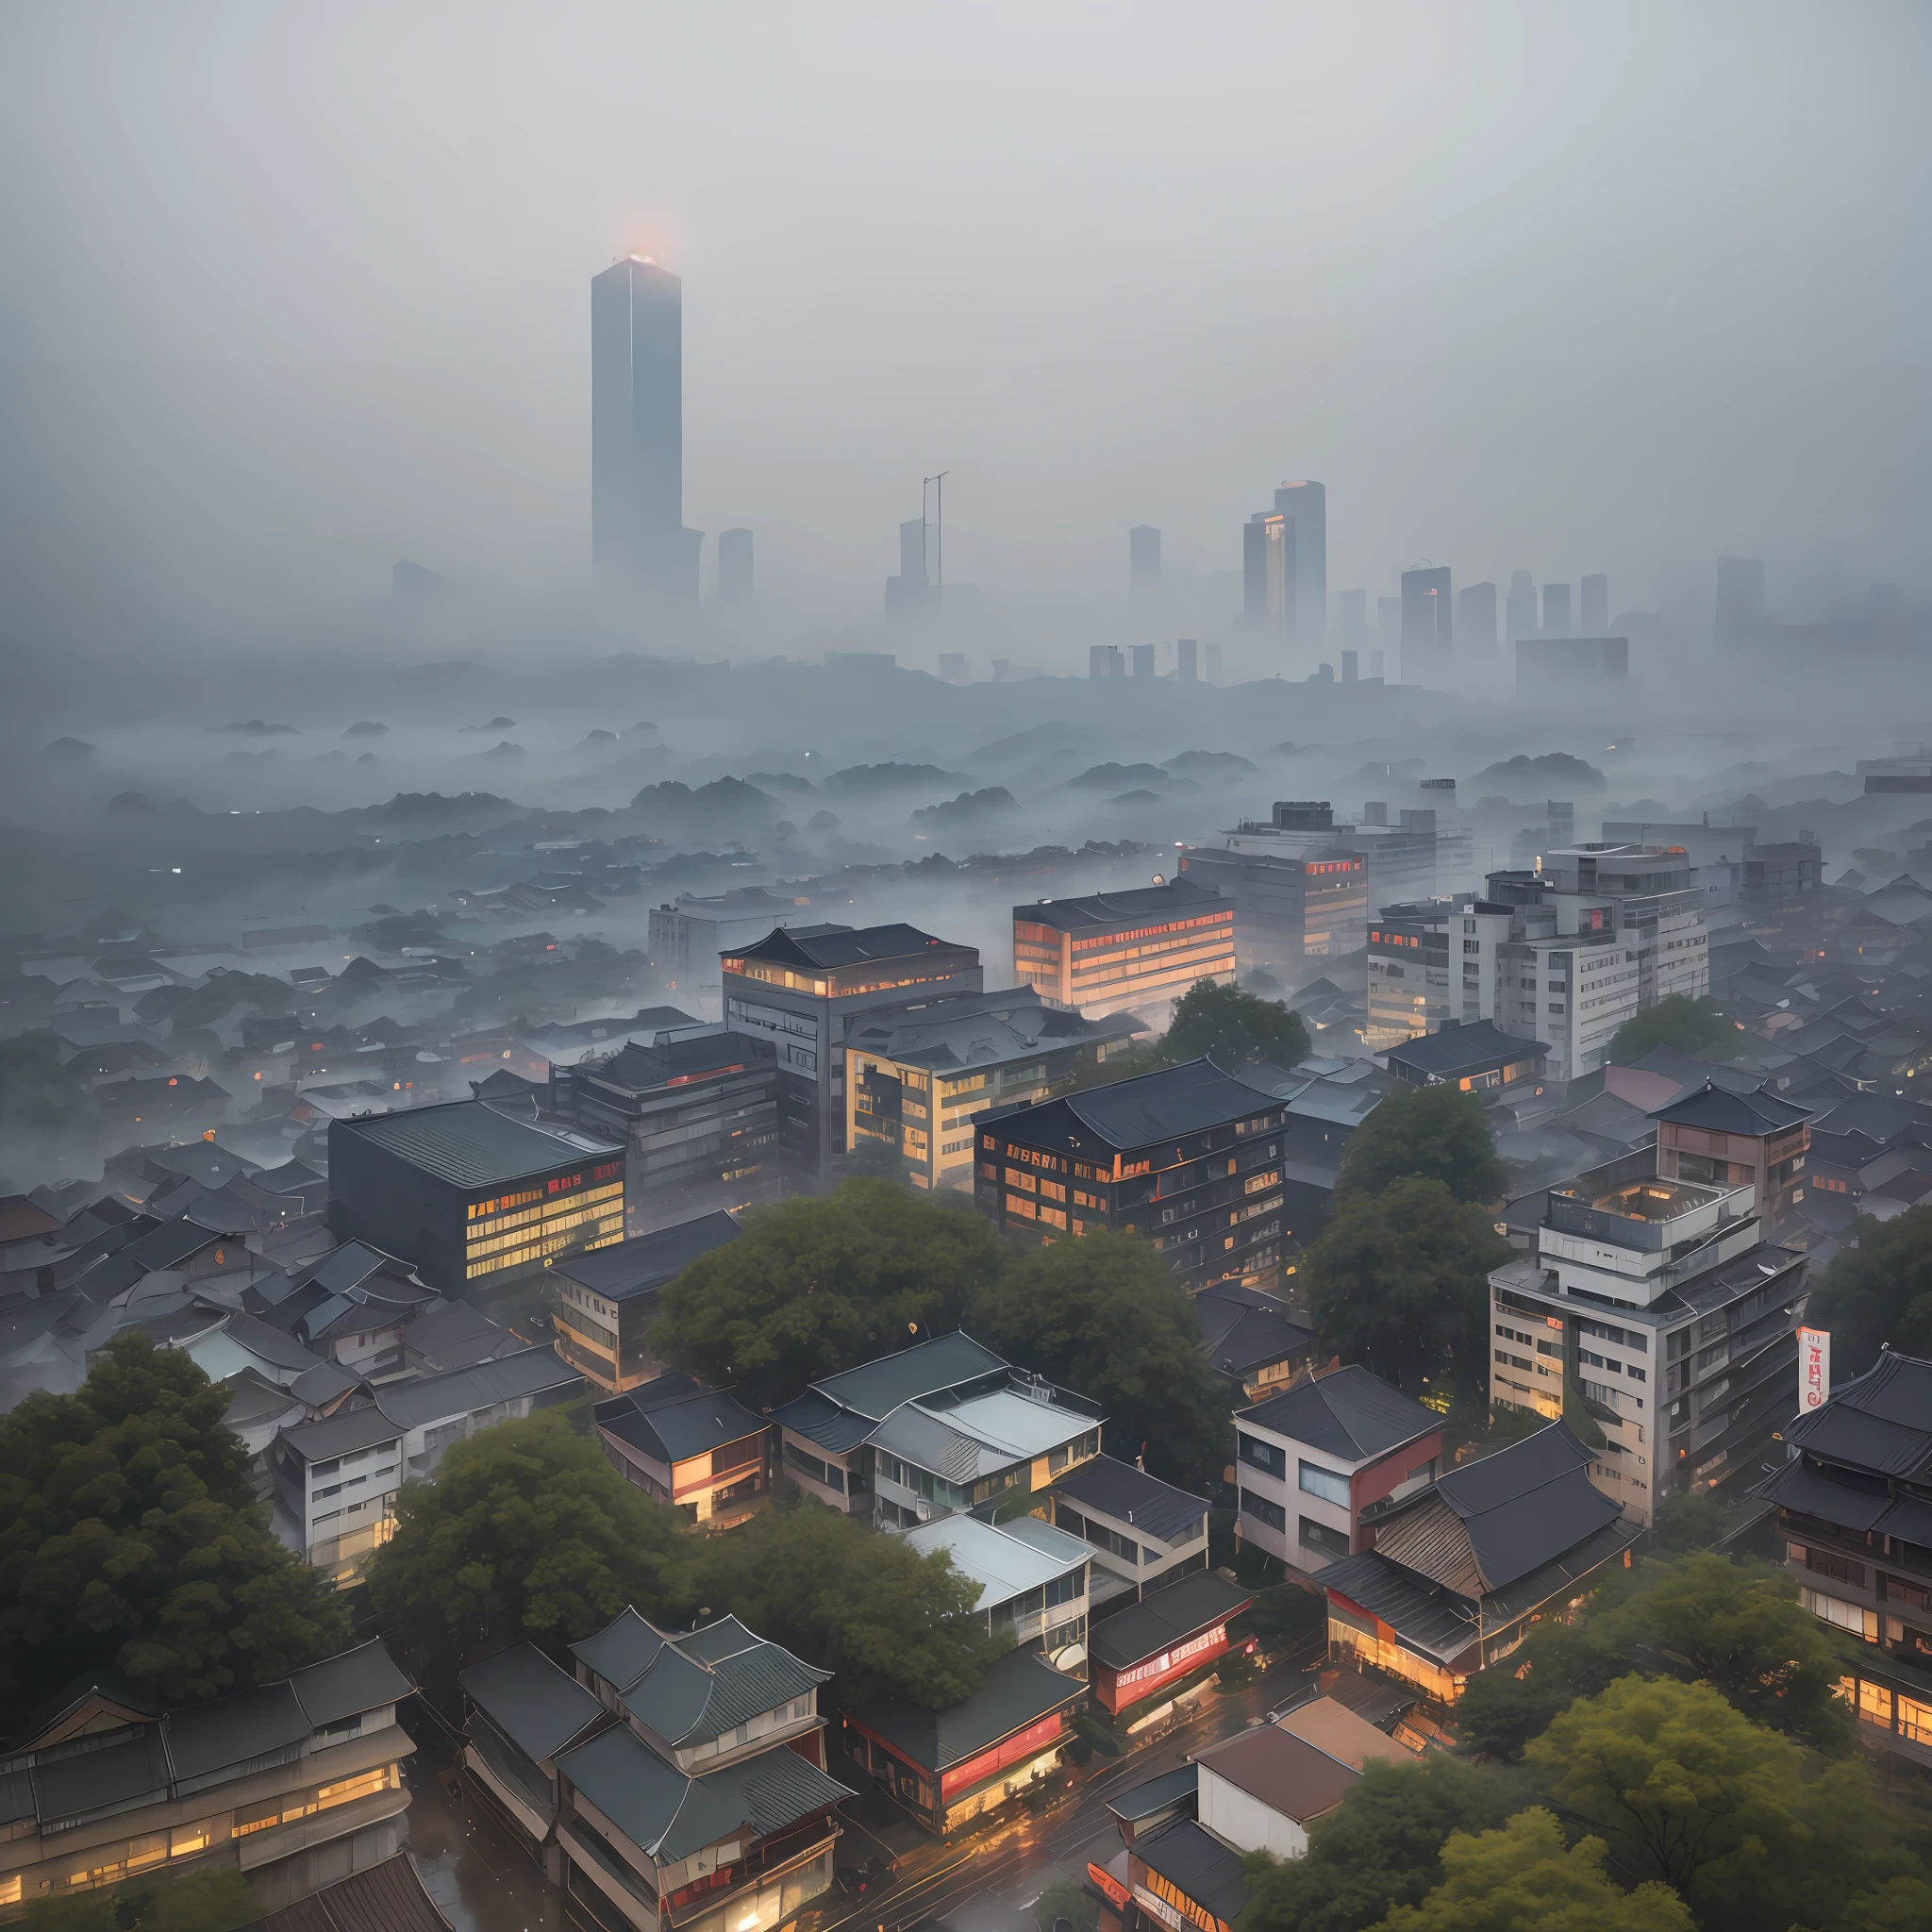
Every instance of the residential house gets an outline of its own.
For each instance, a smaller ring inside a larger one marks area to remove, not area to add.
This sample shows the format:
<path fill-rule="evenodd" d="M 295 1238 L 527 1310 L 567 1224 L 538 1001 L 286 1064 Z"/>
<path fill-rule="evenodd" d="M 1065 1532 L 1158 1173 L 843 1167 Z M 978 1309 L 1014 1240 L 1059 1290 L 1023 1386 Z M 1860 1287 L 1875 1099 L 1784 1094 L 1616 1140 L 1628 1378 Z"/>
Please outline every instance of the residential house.
<path fill-rule="evenodd" d="M 1116 1718 L 1150 1704 L 1216 1662 L 1230 1648 L 1226 1625 L 1253 1602 L 1254 1591 L 1203 1568 L 1167 1583 L 1093 1624 L 1089 1648 L 1094 1696 Z"/>
<path fill-rule="evenodd" d="M 1310 1370 L 1314 1357 L 1314 1331 L 1294 1317 L 1282 1298 L 1231 1282 L 1222 1282 L 1192 1296 L 1193 1312 L 1209 1362 L 1244 1399 L 1253 1402 Z"/>
<path fill-rule="evenodd" d="M 1509 1656 L 1540 1617 L 1566 1617 L 1586 1593 L 1593 1573 L 1623 1556 L 1642 1529 L 1591 1480 L 1591 1452 L 1559 1421 L 1504 1449 L 1449 1471 L 1399 1504 L 1374 1525 L 1374 1546 L 1335 1560 L 1321 1574 L 1327 1597 L 1330 1655 L 1376 1668 L 1441 1705 L 1453 1704 L 1473 1674 Z"/>
<path fill-rule="evenodd" d="M 1237 1413 L 1238 1534 L 1247 1542 L 1303 1574 L 1317 1574 L 1336 1560 L 1373 1544 L 1376 1519 L 1436 1479 L 1442 1457 L 1442 1417 L 1353 1363 L 1309 1378 Z"/>
<path fill-rule="evenodd" d="M 436 1291 L 424 1282 L 411 1264 L 359 1240 L 351 1240 L 293 1272 L 275 1272 L 252 1284 L 242 1298 L 247 1310 L 312 1352 L 332 1361 L 361 1379 L 379 1380 L 408 1372 L 403 1344 L 404 1328 L 416 1318 L 445 1305 Z"/>
<path fill-rule="evenodd" d="M 1092 1553 L 1085 1541 L 1038 1518 L 1024 1515 L 998 1526 L 967 1515 L 953 1515 L 907 1531 L 906 1541 L 922 1556 L 945 1552 L 955 1572 L 978 1589 L 973 1613 L 985 1618 L 989 1633 L 1020 1648 L 1039 1651 L 1058 1668 L 1075 1675 L 1084 1674 L 1089 1607 L 1089 1574 Z"/>
<path fill-rule="evenodd" d="M 555 1834 L 562 1804 L 556 1760 L 568 1747 L 607 1725 L 610 1716 L 595 1695 L 532 1644 L 524 1641 L 466 1669 L 458 1679 L 465 1702 L 465 1743 L 459 1758 L 467 1793 L 510 1840 L 531 1857 L 554 1884 L 563 1882 L 563 1853 Z"/>
<path fill-rule="evenodd" d="M 454 1928 L 431 1896 L 413 1855 L 402 1850 L 364 1871 L 358 1872 L 254 1923 L 248 1932 L 345 1932 L 345 1928 L 385 1932 L 454 1932 Z"/>
<path fill-rule="evenodd" d="M 710 1534 L 736 1526 L 765 1507 L 771 1489 L 769 1425 L 732 1398 L 729 1391 L 707 1391 L 686 1374 L 665 1374 L 593 1406 L 592 1417 L 603 1452 L 622 1477 L 675 1508 L 685 1525 Z"/>
<path fill-rule="evenodd" d="M 0 1907 L 105 1889 L 145 1874 L 239 1866 L 263 1906 L 274 1908 L 392 1857 L 404 1841 L 408 1797 L 400 1766 L 415 1748 L 394 1713 L 414 1687 L 374 1641 L 270 1684 L 179 1709 L 159 1710 L 94 1681 L 64 1692 L 0 1752 L 0 1772 L 13 1804 L 0 1849 Z"/>
<path fill-rule="evenodd" d="M 1102 1453 L 1071 1469 L 1056 1479 L 1046 1498 L 1055 1526 L 1089 1544 L 1093 1559 L 1089 1590 L 1094 1609 L 1141 1597 L 1169 1582 L 1208 1567 L 1209 1502 L 1153 1476 L 1135 1465 Z"/>

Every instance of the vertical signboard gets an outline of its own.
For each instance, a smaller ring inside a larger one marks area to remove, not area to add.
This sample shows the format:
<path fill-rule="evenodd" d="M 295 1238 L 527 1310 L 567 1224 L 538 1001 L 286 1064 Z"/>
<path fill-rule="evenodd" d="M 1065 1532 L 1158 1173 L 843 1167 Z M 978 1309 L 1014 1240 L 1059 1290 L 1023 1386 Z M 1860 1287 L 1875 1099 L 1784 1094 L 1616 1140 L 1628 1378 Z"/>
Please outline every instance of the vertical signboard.
<path fill-rule="evenodd" d="M 1830 1394 L 1830 1338 L 1827 1330 L 1801 1326 L 1797 1332 L 1799 1347 L 1799 1410 L 1801 1415 L 1809 1413 L 1823 1407 Z"/>

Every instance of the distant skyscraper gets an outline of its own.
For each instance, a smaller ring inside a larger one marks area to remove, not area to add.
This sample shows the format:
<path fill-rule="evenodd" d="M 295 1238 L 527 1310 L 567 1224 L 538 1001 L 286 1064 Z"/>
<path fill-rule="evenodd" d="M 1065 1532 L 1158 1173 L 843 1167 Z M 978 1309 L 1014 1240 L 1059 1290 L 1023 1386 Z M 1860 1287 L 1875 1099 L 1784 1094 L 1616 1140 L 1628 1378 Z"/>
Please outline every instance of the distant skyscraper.
<path fill-rule="evenodd" d="M 1340 654 L 1342 683 L 1353 684 L 1358 680 L 1359 653 L 1354 649 L 1342 649 Z"/>
<path fill-rule="evenodd" d="M 1727 647 L 1750 643 L 1763 631 L 1766 612 L 1766 568 L 1760 559 L 1730 557 L 1718 558 L 1715 633 L 1718 645 Z"/>
<path fill-rule="evenodd" d="M 1136 680 L 1152 681 L 1156 676 L 1154 645 L 1150 644 L 1133 644 L 1128 647 L 1131 676 Z"/>
<path fill-rule="evenodd" d="M 1360 590 L 1350 590 L 1338 592 L 1336 598 L 1335 633 L 1341 641 L 1358 644 L 1366 634 L 1366 592 Z"/>
<path fill-rule="evenodd" d="M 1093 681 L 1110 681 L 1124 675 L 1124 660 L 1120 647 L 1116 645 L 1090 645 L 1090 678 Z"/>
<path fill-rule="evenodd" d="M 924 610 L 934 599 L 926 564 L 926 533 L 929 526 L 924 517 L 902 523 L 899 527 L 900 573 L 887 579 L 885 608 L 888 619 L 910 617 Z"/>
<path fill-rule="evenodd" d="M 1293 613 L 1291 634 L 1301 644 L 1314 648 L 1325 639 L 1327 628 L 1325 487 L 1322 482 L 1303 480 L 1285 484 L 1274 491 L 1274 511 L 1288 520 L 1286 539 L 1291 554 L 1291 578 Z"/>
<path fill-rule="evenodd" d="M 1290 521 L 1283 513 L 1256 512 L 1243 528 L 1243 614 L 1249 630 L 1272 641 L 1285 643 L 1293 637 L 1295 606 L 1294 556 Z"/>
<path fill-rule="evenodd" d="M 599 580 L 621 591 L 641 591 L 668 605 L 695 607 L 700 533 L 683 527 L 682 491 L 681 281 L 646 258 L 632 256 L 592 277 L 592 563 Z"/>
<path fill-rule="evenodd" d="M 1130 528 L 1130 589 L 1135 597 L 1151 597 L 1158 594 L 1161 585 L 1160 531 L 1154 526 L 1141 525 Z"/>
<path fill-rule="evenodd" d="M 1492 582 L 1487 581 L 1464 587 L 1457 595 L 1457 648 L 1465 660 L 1472 663 L 1487 663 L 1494 658 L 1497 641 L 1497 586 Z"/>
<path fill-rule="evenodd" d="M 1518 570 L 1512 574 L 1506 605 L 1506 629 L 1507 641 L 1513 644 L 1518 640 L 1537 635 L 1539 631 L 1538 601 L 1534 584 L 1528 571 Z"/>
<path fill-rule="evenodd" d="M 1198 682 L 1198 649 L 1197 641 L 1193 639 L 1180 639 L 1177 643 L 1177 679 L 1181 682 Z"/>
<path fill-rule="evenodd" d="M 1449 670 L 1452 631 L 1451 579 L 1448 567 L 1431 567 L 1404 572 L 1401 575 L 1401 602 L 1402 678 L 1404 683 L 1424 682 L 1445 675 Z"/>
<path fill-rule="evenodd" d="M 719 603 L 727 608 L 743 608 L 752 602 L 754 586 L 753 532 L 745 527 L 721 531 L 718 540 L 717 558 Z"/>
<path fill-rule="evenodd" d="M 1542 608 L 1541 636 L 1553 638 L 1570 637 L 1573 633 L 1570 586 L 1566 584 L 1544 584 L 1542 591 Z"/>
<path fill-rule="evenodd" d="M 1609 592 L 1607 574 L 1585 575 L 1580 581 L 1580 635 L 1587 637 L 1602 637 L 1607 633 L 1609 625 Z"/>

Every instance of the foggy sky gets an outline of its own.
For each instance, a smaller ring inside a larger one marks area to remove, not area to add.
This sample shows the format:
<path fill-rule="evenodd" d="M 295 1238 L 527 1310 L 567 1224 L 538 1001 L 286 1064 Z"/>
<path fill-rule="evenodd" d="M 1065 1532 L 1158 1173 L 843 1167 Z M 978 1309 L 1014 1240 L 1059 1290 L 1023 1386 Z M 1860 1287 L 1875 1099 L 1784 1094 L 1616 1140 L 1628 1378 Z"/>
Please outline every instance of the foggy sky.
<path fill-rule="evenodd" d="M 1291 475 L 1329 484 L 1330 587 L 1381 591 L 1424 556 L 1469 580 L 1610 571 L 1616 609 L 1696 605 L 1719 550 L 1765 553 L 1787 591 L 1819 562 L 1923 583 L 1932 396 L 1925 357 L 1928 13 L 1915 5 L 953 5 L 134 6 L 47 0 L 0 11 L 0 558 L 17 608 L 86 579 L 178 611 L 258 614 L 382 591 L 396 557 L 501 586 L 563 588 L 588 574 L 588 277 L 628 248 L 652 251 L 685 278 L 687 523 L 754 527 L 766 607 L 871 625 L 922 475 L 948 468 L 947 575 L 1047 609 L 1123 591 L 1129 524 L 1160 525 L 1169 566 L 1237 570 L 1240 522 Z"/>

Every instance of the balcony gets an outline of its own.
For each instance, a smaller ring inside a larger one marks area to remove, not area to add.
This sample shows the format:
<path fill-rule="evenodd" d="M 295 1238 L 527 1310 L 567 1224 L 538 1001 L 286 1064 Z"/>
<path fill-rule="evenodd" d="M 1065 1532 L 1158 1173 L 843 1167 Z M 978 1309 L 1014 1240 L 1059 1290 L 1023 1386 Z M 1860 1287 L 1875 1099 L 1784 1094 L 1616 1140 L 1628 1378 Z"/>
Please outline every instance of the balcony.
<path fill-rule="evenodd" d="M 1750 1195 L 1750 1189 L 1720 1189 L 1652 1176 L 1625 1182 L 1600 1191 L 1588 1186 L 1588 1178 L 1550 1192 L 1548 1227 L 1591 1241 L 1647 1254 L 1663 1254 L 1714 1232 L 1724 1221 L 1736 1217 L 1726 1211 L 1735 1194 Z"/>

